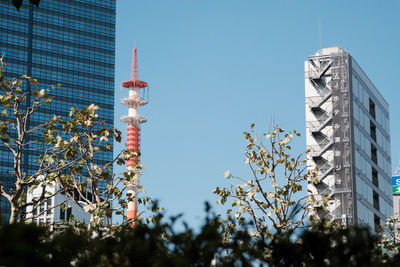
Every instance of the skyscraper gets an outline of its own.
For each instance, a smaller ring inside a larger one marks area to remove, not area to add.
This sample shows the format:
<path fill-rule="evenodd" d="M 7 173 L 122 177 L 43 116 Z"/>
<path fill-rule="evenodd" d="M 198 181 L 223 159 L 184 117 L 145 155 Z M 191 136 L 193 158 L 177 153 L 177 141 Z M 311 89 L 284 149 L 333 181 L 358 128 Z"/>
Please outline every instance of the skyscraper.
<path fill-rule="evenodd" d="M 94 103 L 100 107 L 99 114 L 106 122 L 106 127 L 113 127 L 114 107 L 114 75 L 115 53 L 115 32 L 116 0 L 55 0 L 41 2 L 38 9 L 26 0 L 18 12 L 12 5 L 10 1 L 0 1 L 0 54 L 4 54 L 7 65 L 6 74 L 7 78 L 18 77 L 23 74 L 36 78 L 39 82 L 39 88 L 48 88 L 52 85 L 62 84 L 50 92 L 54 99 L 51 105 L 41 110 L 32 117 L 30 122 L 31 126 L 52 118 L 54 114 L 66 116 L 72 106 L 82 108 Z M 13 182 L 11 153 L 0 149 L 0 180 L 9 190 L 12 186 Z M 28 173 L 35 168 L 38 153 L 24 154 L 24 168 Z M 1 202 L 2 221 L 8 221 L 9 211 L 6 200 Z M 111 160 L 113 151 L 103 154 L 99 161 Z M 25 90 L 32 90 L 26 86 Z"/>
<path fill-rule="evenodd" d="M 385 100 L 350 54 L 341 48 L 335 47 L 320 50 L 316 54 L 309 57 L 305 64 L 306 127 L 307 147 L 310 151 L 308 164 L 311 168 L 318 167 L 320 183 L 309 187 L 314 194 L 330 195 L 328 211 L 317 206 L 317 216 L 340 220 L 346 223 L 353 223 L 366 225 L 373 229 L 384 223 L 385 219 L 393 214 L 393 204 L 391 188 L 391 163 L 389 121 L 389 105 Z"/>

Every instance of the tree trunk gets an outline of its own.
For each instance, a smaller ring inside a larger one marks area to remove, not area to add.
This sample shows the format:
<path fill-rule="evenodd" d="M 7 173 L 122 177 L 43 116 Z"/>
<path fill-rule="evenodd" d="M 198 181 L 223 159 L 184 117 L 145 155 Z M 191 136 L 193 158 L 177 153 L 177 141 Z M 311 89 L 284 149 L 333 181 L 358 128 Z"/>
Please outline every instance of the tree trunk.
<path fill-rule="evenodd" d="M 88 226 L 88 230 L 91 231 L 94 225 L 94 223 L 95 219 L 93 214 L 91 212 L 90 214 L 90 220 Z"/>
<path fill-rule="evenodd" d="M 9 221 L 10 224 L 16 223 L 18 220 L 18 214 L 17 209 L 16 209 L 14 204 L 12 202 L 11 205 L 11 213 Z"/>

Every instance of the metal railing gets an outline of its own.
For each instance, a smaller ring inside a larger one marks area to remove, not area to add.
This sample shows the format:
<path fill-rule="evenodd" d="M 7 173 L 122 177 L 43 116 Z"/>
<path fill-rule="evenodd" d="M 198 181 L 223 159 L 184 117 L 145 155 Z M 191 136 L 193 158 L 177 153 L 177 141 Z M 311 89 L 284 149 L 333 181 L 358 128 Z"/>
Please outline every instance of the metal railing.
<path fill-rule="evenodd" d="M 310 107 L 311 109 L 315 108 L 319 108 L 320 107 L 332 96 L 332 93 L 329 89 L 326 94 L 324 93 L 320 96 L 315 97 L 311 97 L 307 98 L 306 102 Z M 327 89 L 326 87 L 323 89 Z"/>
<path fill-rule="evenodd" d="M 311 132 L 319 132 L 328 125 L 333 118 L 333 115 L 331 114 L 325 114 L 327 115 L 322 118 L 325 119 L 323 122 L 318 121 L 315 123 L 316 122 L 310 123 L 315 126 L 314 127 L 310 127 Z M 322 117 L 321 115 L 320 119 Z"/>

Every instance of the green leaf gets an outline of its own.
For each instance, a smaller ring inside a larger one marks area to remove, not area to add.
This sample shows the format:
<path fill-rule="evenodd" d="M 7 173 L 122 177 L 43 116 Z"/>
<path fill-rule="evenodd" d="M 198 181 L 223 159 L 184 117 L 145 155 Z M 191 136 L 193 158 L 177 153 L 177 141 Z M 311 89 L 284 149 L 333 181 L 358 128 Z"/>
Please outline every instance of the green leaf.
<path fill-rule="evenodd" d="M 118 158 L 116 162 L 118 165 L 124 165 L 125 164 L 125 160 L 121 158 Z"/>

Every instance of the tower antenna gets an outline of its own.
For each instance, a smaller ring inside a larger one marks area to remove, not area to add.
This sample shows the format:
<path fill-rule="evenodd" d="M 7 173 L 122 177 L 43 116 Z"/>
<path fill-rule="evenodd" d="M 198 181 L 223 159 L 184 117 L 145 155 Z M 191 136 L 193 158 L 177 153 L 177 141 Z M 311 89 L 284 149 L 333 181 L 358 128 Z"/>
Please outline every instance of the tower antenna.
<path fill-rule="evenodd" d="M 322 48 L 322 33 L 321 20 L 319 20 L 319 41 L 320 51 Z"/>
<path fill-rule="evenodd" d="M 140 146 L 140 124 L 146 122 L 147 118 L 139 116 L 139 107 L 143 105 L 147 104 L 147 100 L 140 97 L 140 90 L 146 90 L 148 83 L 139 80 L 138 73 L 137 50 L 135 47 L 133 53 L 131 75 L 130 80 L 123 82 L 121 86 L 129 90 L 129 96 L 121 99 L 121 103 L 129 107 L 129 112 L 127 116 L 121 117 L 121 121 L 128 124 L 127 129 L 127 147 L 130 151 L 138 153 L 137 154 L 127 162 L 127 170 L 130 171 L 135 172 L 137 164 L 139 164 Z M 137 195 L 139 187 L 140 179 L 139 173 L 136 173 L 135 176 L 135 180 L 127 185 L 127 194 L 131 197 L 128 201 L 127 218 L 133 220 L 137 219 Z"/>

